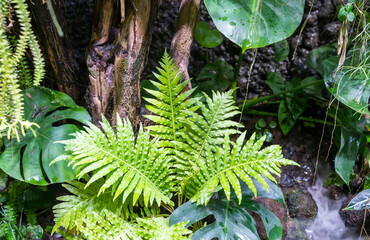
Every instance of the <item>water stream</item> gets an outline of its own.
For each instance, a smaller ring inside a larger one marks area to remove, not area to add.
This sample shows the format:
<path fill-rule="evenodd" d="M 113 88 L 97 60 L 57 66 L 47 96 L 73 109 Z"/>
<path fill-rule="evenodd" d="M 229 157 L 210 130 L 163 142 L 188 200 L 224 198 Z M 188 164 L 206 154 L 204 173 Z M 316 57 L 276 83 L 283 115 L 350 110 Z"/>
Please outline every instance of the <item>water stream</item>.
<path fill-rule="evenodd" d="M 316 217 L 312 223 L 312 225 L 305 230 L 307 236 L 309 240 L 353 240 L 358 239 L 358 233 L 353 229 L 346 227 L 344 223 L 340 217 L 339 212 L 344 199 L 334 200 L 329 197 L 329 191 L 323 187 L 324 179 L 321 175 L 319 177 L 314 185 L 308 189 L 316 203 L 318 207 L 318 212 Z"/>
<path fill-rule="evenodd" d="M 346 227 L 339 214 L 340 209 L 344 199 L 335 200 L 329 197 L 329 190 L 323 187 L 324 182 L 327 177 L 327 175 L 331 171 L 326 167 L 322 166 L 319 173 L 315 183 L 313 186 L 308 188 L 308 190 L 317 204 L 318 210 L 316 218 L 312 220 L 305 218 L 297 218 L 292 220 L 294 227 L 292 231 L 288 231 L 287 235 L 288 239 L 301 240 L 359 240 L 359 234 L 355 229 Z"/>

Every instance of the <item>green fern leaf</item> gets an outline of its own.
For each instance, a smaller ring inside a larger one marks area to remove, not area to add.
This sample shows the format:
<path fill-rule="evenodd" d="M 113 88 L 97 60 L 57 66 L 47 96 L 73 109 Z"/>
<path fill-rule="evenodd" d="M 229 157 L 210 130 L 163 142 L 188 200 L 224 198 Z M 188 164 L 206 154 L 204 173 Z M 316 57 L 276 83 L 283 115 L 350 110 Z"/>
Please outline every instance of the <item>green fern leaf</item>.
<path fill-rule="evenodd" d="M 93 211 L 97 213 L 101 213 L 104 214 L 103 209 L 107 209 L 113 213 L 120 214 L 123 206 L 121 201 L 113 201 L 110 193 L 105 193 L 98 195 L 99 190 L 105 181 L 97 181 L 93 183 L 86 189 L 86 184 L 78 181 L 72 181 L 67 184 L 63 184 L 63 187 L 74 195 L 69 195 L 61 196 L 56 199 L 62 202 L 53 207 L 53 211 L 55 216 L 55 224 L 52 232 L 54 232 L 61 226 L 67 229 L 72 229 L 77 227 L 77 231 L 83 224 L 83 218 L 80 216 L 86 216 Z"/>
<path fill-rule="evenodd" d="M 167 204 L 171 204 L 171 195 L 170 191 L 173 185 L 173 176 L 170 175 L 168 151 L 159 148 L 159 143 L 157 139 L 150 140 L 149 131 L 145 132 L 140 128 L 137 138 L 135 138 L 131 123 L 126 119 L 123 124 L 118 115 L 117 120 L 117 136 L 104 116 L 101 125 L 105 133 L 91 123 L 87 123 L 89 127 L 85 127 L 85 131 L 81 131 L 74 134 L 75 138 L 60 142 L 66 145 L 65 149 L 70 154 L 69 158 L 64 155 L 54 161 L 62 160 L 68 158 L 71 165 L 77 169 L 77 177 L 81 177 L 90 172 L 93 172 L 91 179 L 87 182 L 86 187 L 98 180 L 105 179 L 105 183 L 100 188 L 98 195 L 102 193 L 107 189 L 113 187 L 113 194 L 115 199 L 122 194 L 124 203 L 129 196 L 129 200 L 134 206 L 141 195 L 145 196 L 144 201 L 145 206 L 152 205 L 155 200 L 158 206 L 163 202 Z"/>
<path fill-rule="evenodd" d="M 151 131 L 151 135 L 158 137 L 162 140 L 160 145 L 166 147 L 171 147 L 169 150 L 171 151 L 176 148 L 176 142 L 179 134 L 183 129 L 183 125 L 178 119 L 185 117 L 184 110 L 188 109 L 188 111 L 195 111 L 198 107 L 194 105 L 195 103 L 195 99 L 188 99 L 195 89 L 187 91 L 183 91 L 186 86 L 191 79 L 189 79 L 181 83 L 180 82 L 182 76 L 179 72 L 179 69 L 175 67 L 175 64 L 166 51 L 160 63 L 161 68 L 157 68 L 160 74 L 154 74 L 159 82 L 153 81 L 150 82 L 160 90 L 155 90 L 145 89 L 149 93 L 156 98 L 145 98 L 145 100 L 151 104 L 146 106 L 148 110 L 156 115 L 146 115 L 145 117 L 153 121 L 156 125 L 145 127 Z"/>
<path fill-rule="evenodd" d="M 191 117 L 181 119 L 181 122 L 185 125 L 186 131 L 179 133 L 182 139 L 182 143 L 179 143 L 178 160 L 177 168 L 180 169 L 193 170 L 191 172 L 187 171 L 180 171 L 179 173 L 183 188 L 187 184 L 187 180 L 191 178 L 199 172 L 199 168 L 206 166 L 207 156 L 207 151 L 214 152 L 223 141 L 224 136 L 234 134 L 241 133 L 236 129 L 244 126 L 229 119 L 240 113 L 234 103 L 233 96 L 233 89 L 225 93 L 213 92 L 213 96 L 212 99 L 205 94 L 206 104 L 199 101 L 196 102 L 201 108 L 201 113 L 192 113 L 188 111 L 185 111 L 186 115 Z"/>
<path fill-rule="evenodd" d="M 199 166 L 199 170 L 193 175 L 188 180 L 185 191 L 186 195 L 193 201 L 197 201 L 198 204 L 206 204 L 209 200 L 214 192 L 218 190 L 220 186 L 224 189 L 226 197 L 230 199 L 231 186 L 232 187 L 240 203 L 242 199 L 241 189 L 239 179 L 247 184 L 256 196 L 257 192 L 251 177 L 255 178 L 259 182 L 268 190 L 268 186 L 263 176 L 275 182 L 276 181 L 272 174 L 280 176 L 280 165 L 298 165 L 297 163 L 283 158 L 281 153 L 280 146 L 273 145 L 260 150 L 265 139 L 264 137 L 255 142 L 255 135 L 254 133 L 244 146 L 243 145 L 246 133 L 245 131 L 234 143 L 230 142 L 228 135 L 225 136 L 222 146 L 211 150 L 209 145 L 206 145 L 206 156 L 207 160 L 204 164 Z M 231 149 L 231 144 L 234 147 Z"/>
<path fill-rule="evenodd" d="M 137 236 L 136 232 L 138 227 L 137 225 L 123 220 L 120 216 L 113 213 L 107 210 L 103 210 L 103 214 L 98 214 L 97 212 L 93 211 L 89 213 L 82 218 L 82 225 L 79 229 L 85 239 L 104 240 L 139 240 L 143 238 Z"/>
<path fill-rule="evenodd" d="M 157 218 L 138 218 L 137 220 L 138 224 L 143 228 L 137 229 L 137 233 L 145 239 L 156 240 L 185 240 L 190 238 L 183 236 L 193 232 L 189 230 L 184 226 L 188 223 L 184 222 L 172 225 L 170 228 L 169 223 L 169 218 L 155 217 Z"/>

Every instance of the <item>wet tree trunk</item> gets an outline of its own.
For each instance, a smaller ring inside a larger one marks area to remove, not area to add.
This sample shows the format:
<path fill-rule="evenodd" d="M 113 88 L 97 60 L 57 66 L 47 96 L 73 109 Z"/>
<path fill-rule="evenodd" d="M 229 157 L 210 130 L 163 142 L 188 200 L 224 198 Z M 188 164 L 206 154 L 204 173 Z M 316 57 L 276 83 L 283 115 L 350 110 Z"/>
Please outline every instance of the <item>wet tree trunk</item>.
<path fill-rule="evenodd" d="M 171 51 L 170 53 L 179 67 L 180 72 L 184 73 L 182 81 L 189 78 L 188 69 L 189 61 L 191 46 L 198 17 L 201 0 L 182 0 L 180 6 L 180 11 L 179 16 L 177 21 L 176 32 L 172 40 L 171 45 Z M 188 89 L 191 89 L 191 84 L 189 81 Z"/>
<path fill-rule="evenodd" d="M 140 109 L 140 77 L 148 54 L 152 31 L 155 19 L 157 15 L 160 0 L 96 0 L 93 26 L 92 37 L 87 56 L 87 64 L 89 71 L 90 86 L 89 89 L 93 121 L 96 123 L 101 119 L 101 113 L 114 124 L 115 123 L 117 114 L 122 118 L 129 118 L 134 125 L 138 124 Z"/>
<path fill-rule="evenodd" d="M 81 105 L 85 102 L 83 98 L 85 91 L 84 82 L 77 63 L 73 56 L 71 47 L 68 42 L 68 36 L 60 37 L 53 23 L 46 4 L 43 4 L 42 1 L 30 1 L 28 4 L 32 13 L 33 23 L 32 25 L 39 42 L 45 62 L 46 76 L 46 81 L 44 81 L 45 87 L 56 88 L 74 98 L 75 102 Z M 63 16 L 59 11 L 63 8 L 64 2 L 60 0 L 52 1 L 57 18 L 63 30 L 65 23 Z"/>

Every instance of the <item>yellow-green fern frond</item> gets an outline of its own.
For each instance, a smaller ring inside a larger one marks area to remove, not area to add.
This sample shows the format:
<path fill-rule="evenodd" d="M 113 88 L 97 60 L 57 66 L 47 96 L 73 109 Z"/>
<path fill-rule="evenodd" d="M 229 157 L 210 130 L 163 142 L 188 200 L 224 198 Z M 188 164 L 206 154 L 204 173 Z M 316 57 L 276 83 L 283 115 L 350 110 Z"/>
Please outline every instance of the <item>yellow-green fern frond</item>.
<path fill-rule="evenodd" d="M 145 98 L 145 100 L 151 104 L 146 106 L 148 110 L 149 110 L 156 115 L 146 115 L 145 117 L 153 121 L 156 125 L 146 127 L 151 131 L 151 135 L 158 137 L 162 140 L 160 144 L 166 147 L 172 147 L 171 151 L 176 148 L 176 143 L 179 134 L 183 129 L 183 124 L 179 121 L 181 117 L 185 117 L 184 110 L 188 109 L 188 111 L 194 111 L 199 107 L 194 105 L 195 101 L 194 99 L 188 99 L 195 89 L 187 91 L 183 91 L 186 86 L 191 79 L 189 79 L 181 83 L 180 82 L 182 75 L 176 67 L 174 62 L 166 52 L 165 53 L 160 64 L 162 68 L 157 68 L 159 74 L 154 73 L 154 74 L 158 81 L 151 81 L 152 84 L 158 88 L 158 90 L 153 90 L 147 89 L 145 90 L 156 98 Z"/>
<path fill-rule="evenodd" d="M 84 239 L 90 240 L 94 239 L 95 240 L 141 240 L 142 238 L 137 235 L 136 232 L 138 228 L 138 224 L 131 223 L 124 220 L 118 215 L 114 213 L 107 210 L 103 210 L 103 214 L 99 214 L 94 211 L 88 213 L 84 216 L 82 216 L 82 224 L 79 228 L 79 230 Z"/>
<path fill-rule="evenodd" d="M 185 240 L 190 238 L 184 236 L 189 234 L 193 232 L 191 231 L 184 226 L 188 223 L 186 222 L 179 223 L 169 226 L 169 218 L 157 217 L 155 218 L 138 218 L 137 221 L 142 228 L 137 229 L 138 234 L 144 238 L 142 239 L 159 240 Z"/>
<path fill-rule="evenodd" d="M 77 177 L 81 177 L 90 172 L 94 173 L 85 187 L 100 179 L 105 179 L 105 183 L 100 189 L 98 194 L 102 193 L 108 188 L 113 187 L 113 193 L 114 199 L 123 194 L 123 203 L 127 200 L 135 206 L 140 196 L 144 196 L 144 206 L 152 205 L 155 200 L 158 206 L 163 202 L 167 204 L 171 204 L 171 195 L 170 191 L 173 185 L 173 178 L 170 174 L 169 158 L 167 157 L 168 151 L 159 147 L 158 139 L 150 140 L 149 131 L 144 132 L 141 126 L 136 139 L 131 123 L 127 120 L 122 121 L 118 115 L 117 120 L 117 135 L 104 117 L 101 125 L 104 132 L 91 123 L 87 123 L 89 127 L 85 127 L 85 131 L 81 131 L 74 134 L 74 138 L 60 142 L 66 145 L 65 149 L 71 155 L 58 157 L 55 161 L 68 159 L 70 165 L 77 169 Z"/>
<path fill-rule="evenodd" d="M 244 132 L 235 143 L 231 142 L 228 135 L 225 136 L 223 144 L 219 148 L 210 149 L 209 145 L 206 146 L 206 162 L 199 166 L 200 170 L 187 181 L 186 189 L 185 193 L 192 201 L 196 201 L 201 204 L 206 204 L 216 189 L 223 188 L 227 198 L 230 199 L 231 186 L 235 192 L 240 204 L 242 197 L 241 189 L 239 179 L 247 184 L 252 191 L 257 195 L 257 191 L 251 178 L 252 176 L 268 190 L 268 186 L 263 176 L 275 182 L 276 181 L 272 174 L 280 176 L 280 169 L 281 165 L 299 165 L 291 160 L 283 158 L 281 151 L 280 146 L 276 145 L 269 146 L 260 150 L 265 140 L 265 136 L 255 142 L 255 134 L 243 145 L 246 133 Z"/>
<path fill-rule="evenodd" d="M 121 201 L 113 201 L 110 193 L 105 193 L 98 195 L 100 189 L 104 182 L 105 181 L 96 181 L 91 184 L 87 189 L 86 184 L 78 181 L 72 181 L 67 184 L 63 184 L 63 187 L 74 195 L 69 195 L 61 196 L 56 199 L 62 202 L 53 207 L 53 211 L 55 216 L 55 224 L 53 228 L 53 232 L 57 230 L 61 226 L 67 229 L 72 229 L 76 228 L 78 230 L 83 224 L 83 216 L 87 216 L 90 212 L 102 213 L 101 217 L 104 217 L 104 209 L 107 209 L 113 213 L 120 214 L 123 206 Z"/>

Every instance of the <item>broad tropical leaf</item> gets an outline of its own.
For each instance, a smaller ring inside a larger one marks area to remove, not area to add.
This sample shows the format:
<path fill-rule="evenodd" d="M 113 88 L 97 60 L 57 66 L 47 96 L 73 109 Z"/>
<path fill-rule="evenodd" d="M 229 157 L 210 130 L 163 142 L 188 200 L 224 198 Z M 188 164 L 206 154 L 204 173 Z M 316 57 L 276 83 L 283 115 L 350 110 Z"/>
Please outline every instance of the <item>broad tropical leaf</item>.
<path fill-rule="evenodd" d="M 185 240 L 189 238 L 183 236 L 192 233 L 192 231 L 188 230 L 185 226 L 188 222 L 179 223 L 169 226 L 169 219 L 161 217 L 156 217 L 154 218 L 137 218 L 137 222 L 142 227 L 137 229 L 137 235 L 141 236 L 145 239 L 156 240 Z"/>
<path fill-rule="evenodd" d="M 356 210 L 369 209 L 370 207 L 370 189 L 365 189 L 367 190 L 362 191 L 355 196 L 344 210 Z"/>
<path fill-rule="evenodd" d="M 62 144 L 54 142 L 71 138 L 70 134 L 79 130 L 80 128 L 73 124 L 69 124 L 62 120 L 72 119 L 84 123 L 92 118 L 84 108 L 77 106 L 71 98 L 63 93 L 44 88 L 34 88 L 23 91 L 24 107 L 24 119 L 38 124 L 40 128 L 33 127 L 33 131 L 28 130 L 23 138 L 22 137 L 18 143 L 17 139 L 10 139 L 4 138 L 5 149 L 0 158 L 0 168 L 9 175 L 14 178 L 30 183 L 40 185 L 46 185 L 50 183 L 64 182 L 75 178 L 74 172 L 72 168 L 68 167 L 66 162 L 62 162 L 49 166 L 52 160 L 65 152 Z M 55 126 L 56 122 L 61 124 Z"/>
<path fill-rule="evenodd" d="M 84 130 L 73 134 L 74 138 L 65 141 L 61 141 L 65 146 L 68 155 L 59 156 L 55 161 L 68 160 L 70 165 L 77 169 L 77 177 L 81 178 L 89 172 L 93 172 L 91 179 L 87 182 L 86 187 L 100 179 L 105 179 L 105 183 L 100 188 L 98 195 L 102 193 L 108 188 L 113 187 L 114 191 L 112 193 L 115 199 L 123 193 L 123 203 L 129 196 L 129 201 L 132 205 L 136 204 L 140 196 L 144 196 L 144 202 L 145 206 L 152 205 L 155 200 L 159 206 L 163 200 L 164 203 L 171 204 L 171 195 L 170 191 L 173 185 L 170 173 L 169 158 L 167 157 L 168 151 L 159 148 L 159 143 L 157 139 L 150 140 L 149 131 L 143 132 L 142 125 L 136 139 L 131 123 L 125 119 L 123 124 L 121 120 L 117 115 L 117 135 L 104 117 L 101 125 L 104 132 L 90 122 Z"/>
<path fill-rule="evenodd" d="M 197 240 L 199 239 L 210 240 L 216 237 L 220 240 L 233 239 L 259 239 L 255 221 L 246 210 L 247 209 L 259 214 L 265 226 L 266 231 L 270 240 L 281 239 L 282 235 L 282 226 L 279 219 L 270 211 L 262 205 L 251 199 L 254 195 L 251 189 L 241 181 L 243 199 L 240 205 L 238 205 L 238 200 L 233 191 L 229 200 L 223 191 L 220 191 L 216 197 L 212 198 L 207 205 L 197 205 L 196 203 L 188 202 L 182 205 L 173 212 L 170 217 L 170 224 L 174 224 L 189 221 L 186 226 L 189 226 L 212 214 L 216 221 L 200 229 L 192 235 L 192 239 Z M 258 190 L 258 196 L 263 197 L 268 197 L 276 200 L 284 204 L 283 195 L 278 187 L 274 183 L 267 179 L 265 179 L 270 189 L 269 193 L 267 193 L 265 187 L 255 180 L 255 185 Z"/>
<path fill-rule="evenodd" d="M 205 0 L 204 3 L 218 30 L 233 42 L 240 46 L 243 50 L 262 47 L 277 42 L 290 36 L 296 29 L 299 25 L 302 19 L 304 11 L 304 0 L 222 0 Z"/>

